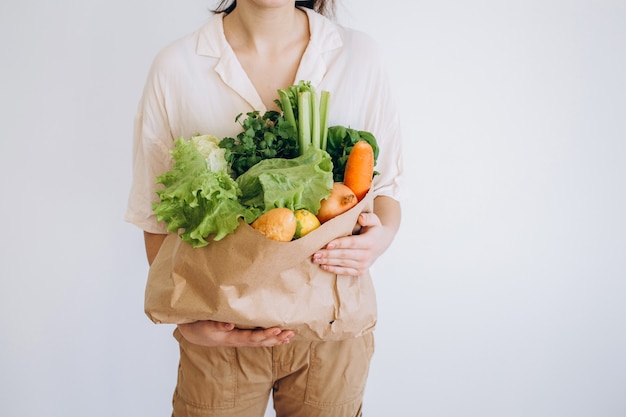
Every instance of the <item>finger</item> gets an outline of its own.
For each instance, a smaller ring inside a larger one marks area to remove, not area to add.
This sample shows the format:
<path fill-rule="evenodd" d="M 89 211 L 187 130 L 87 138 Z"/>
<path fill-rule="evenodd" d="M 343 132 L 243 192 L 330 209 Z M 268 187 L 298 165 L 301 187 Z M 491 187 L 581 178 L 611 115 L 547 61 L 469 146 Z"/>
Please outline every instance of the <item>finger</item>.
<path fill-rule="evenodd" d="M 290 330 L 282 331 L 278 328 L 270 328 L 268 329 L 251 330 L 243 329 L 236 329 L 230 332 L 227 338 L 227 343 L 232 346 L 242 347 L 240 346 L 260 347 L 258 346 L 268 347 L 288 343 L 295 334 Z"/>
<path fill-rule="evenodd" d="M 348 268 L 358 268 L 362 263 L 363 265 L 363 260 L 358 257 L 353 253 L 349 256 L 332 255 L 324 257 L 314 259 L 314 263 L 321 265 L 334 266 Z"/>
<path fill-rule="evenodd" d="M 322 269 L 328 272 L 336 275 L 347 276 L 353 276 L 357 277 L 362 275 L 359 270 L 354 268 L 334 265 L 327 265 L 325 264 L 320 266 Z"/>
<path fill-rule="evenodd" d="M 364 212 L 360 214 L 357 220 L 358 224 L 362 226 L 363 227 L 367 227 L 378 226 L 382 225 L 379 218 L 376 214 Z"/>
<path fill-rule="evenodd" d="M 236 326 L 232 323 L 224 322 L 213 322 L 217 330 L 224 331 L 232 331 L 235 327 Z"/>
<path fill-rule="evenodd" d="M 333 240 L 328 243 L 325 247 L 326 250 L 347 249 L 356 247 L 356 239 L 351 236 L 345 236 Z"/>
<path fill-rule="evenodd" d="M 270 329 L 262 330 L 263 334 L 260 342 L 265 342 L 274 344 L 278 344 L 282 343 L 287 342 L 293 337 L 295 333 L 290 330 L 282 330 L 279 328 L 272 328 Z"/>
<path fill-rule="evenodd" d="M 369 255 L 367 248 L 337 248 L 339 249 L 325 250 L 321 250 L 315 253 L 312 258 L 314 263 L 323 264 L 333 264 L 342 265 L 346 262 L 351 262 L 360 263 L 366 261 Z M 351 264 L 346 264 L 346 266 L 351 266 Z"/>

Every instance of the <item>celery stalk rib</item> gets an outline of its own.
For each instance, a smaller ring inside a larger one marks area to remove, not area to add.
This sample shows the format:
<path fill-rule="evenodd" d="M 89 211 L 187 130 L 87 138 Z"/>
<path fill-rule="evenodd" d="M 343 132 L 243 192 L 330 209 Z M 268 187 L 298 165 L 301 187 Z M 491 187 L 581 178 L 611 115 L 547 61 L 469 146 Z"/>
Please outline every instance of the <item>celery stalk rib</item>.
<path fill-rule="evenodd" d="M 325 151 L 327 147 L 328 127 L 328 122 L 329 102 L 330 94 L 328 91 L 322 90 L 320 94 L 320 106 L 319 104 L 320 112 L 320 148 Z"/>
<path fill-rule="evenodd" d="M 301 91 L 298 95 L 298 128 L 300 144 L 300 150 L 303 154 L 307 148 L 311 145 L 311 108 L 310 102 L 311 100 L 309 91 Z"/>
<path fill-rule="evenodd" d="M 293 127 L 297 136 L 298 132 L 298 125 L 297 125 L 293 109 L 288 92 L 284 90 L 279 90 L 278 92 L 285 120 Z"/>
<path fill-rule="evenodd" d="M 310 95 L 311 101 L 311 141 L 312 145 L 316 150 L 321 148 L 320 121 L 320 117 L 319 98 L 314 88 L 312 86 L 311 89 Z"/>

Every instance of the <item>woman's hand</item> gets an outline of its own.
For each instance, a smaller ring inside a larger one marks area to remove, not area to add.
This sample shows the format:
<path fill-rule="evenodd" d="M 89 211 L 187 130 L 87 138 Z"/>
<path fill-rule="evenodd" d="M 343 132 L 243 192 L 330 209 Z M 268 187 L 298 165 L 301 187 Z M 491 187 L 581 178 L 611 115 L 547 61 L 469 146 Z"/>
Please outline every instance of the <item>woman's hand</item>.
<path fill-rule="evenodd" d="M 400 206 L 398 202 L 388 197 L 377 197 L 374 203 L 374 213 L 361 213 L 358 219 L 361 230 L 359 234 L 334 239 L 323 248 L 313 254 L 312 260 L 326 271 L 339 275 L 361 276 L 369 269 L 374 262 L 390 245 L 398 229 L 400 221 Z"/>
<path fill-rule="evenodd" d="M 234 328 L 236 327 L 231 323 L 211 321 L 198 321 L 193 323 L 179 324 L 178 328 L 183 337 L 191 343 L 209 347 L 221 346 L 236 347 L 269 347 L 288 343 L 294 335 L 294 332 L 290 330 L 282 330 L 279 328 L 257 329 L 251 330 Z"/>
<path fill-rule="evenodd" d="M 358 223 L 361 227 L 361 234 L 337 238 L 331 241 L 323 248 L 313 254 L 313 262 L 320 265 L 320 267 L 326 271 L 341 275 L 359 276 L 364 274 L 370 267 L 378 256 L 386 249 L 386 245 L 383 245 L 383 227 L 378 217 L 372 213 L 362 213 L 358 219 Z"/>

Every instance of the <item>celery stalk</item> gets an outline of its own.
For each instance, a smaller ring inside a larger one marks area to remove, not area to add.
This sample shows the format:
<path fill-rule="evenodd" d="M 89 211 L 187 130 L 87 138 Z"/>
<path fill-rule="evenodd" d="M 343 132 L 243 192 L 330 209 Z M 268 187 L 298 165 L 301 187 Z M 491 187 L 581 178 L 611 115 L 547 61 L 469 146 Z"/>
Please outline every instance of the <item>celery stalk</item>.
<path fill-rule="evenodd" d="M 321 149 L 320 119 L 320 115 L 319 98 L 315 90 L 311 85 L 310 89 L 311 107 L 311 142 L 315 149 Z"/>
<path fill-rule="evenodd" d="M 327 147 L 328 127 L 328 118 L 329 104 L 330 92 L 322 90 L 320 94 L 320 103 L 319 107 L 320 119 L 320 133 L 321 137 L 320 142 L 320 148 L 325 151 Z"/>
<path fill-rule="evenodd" d="M 311 100 L 309 91 L 301 91 L 298 95 L 298 128 L 300 144 L 300 152 L 303 153 L 311 144 Z"/>
<path fill-rule="evenodd" d="M 287 91 L 283 90 L 279 90 L 278 93 L 285 120 L 293 127 L 297 136 L 298 132 L 298 127 L 289 95 Z"/>

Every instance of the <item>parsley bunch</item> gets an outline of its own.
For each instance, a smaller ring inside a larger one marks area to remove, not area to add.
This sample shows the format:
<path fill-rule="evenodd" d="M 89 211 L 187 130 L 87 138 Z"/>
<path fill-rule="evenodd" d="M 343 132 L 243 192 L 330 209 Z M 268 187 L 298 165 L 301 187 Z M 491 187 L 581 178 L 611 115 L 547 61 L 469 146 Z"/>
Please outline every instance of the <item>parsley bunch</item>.
<path fill-rule="evenodd" d="M 292 159 L 300 154 L 296 128 L 286 121 L 280 112 L 269 110 L 262 115 L 257 111 L 248 112 L 245 119 L 240 122 L 243 113 L 238 114 L 235 120 L 242 126 L 242 130 L 235 138 L 227 137 L 222 139 L 219 146 L 226 149 L 225 158 L 231 167 L 234 178 L 236 178 L 245 172 L 251 167 L 264 159 L 277 158 Z"/>

